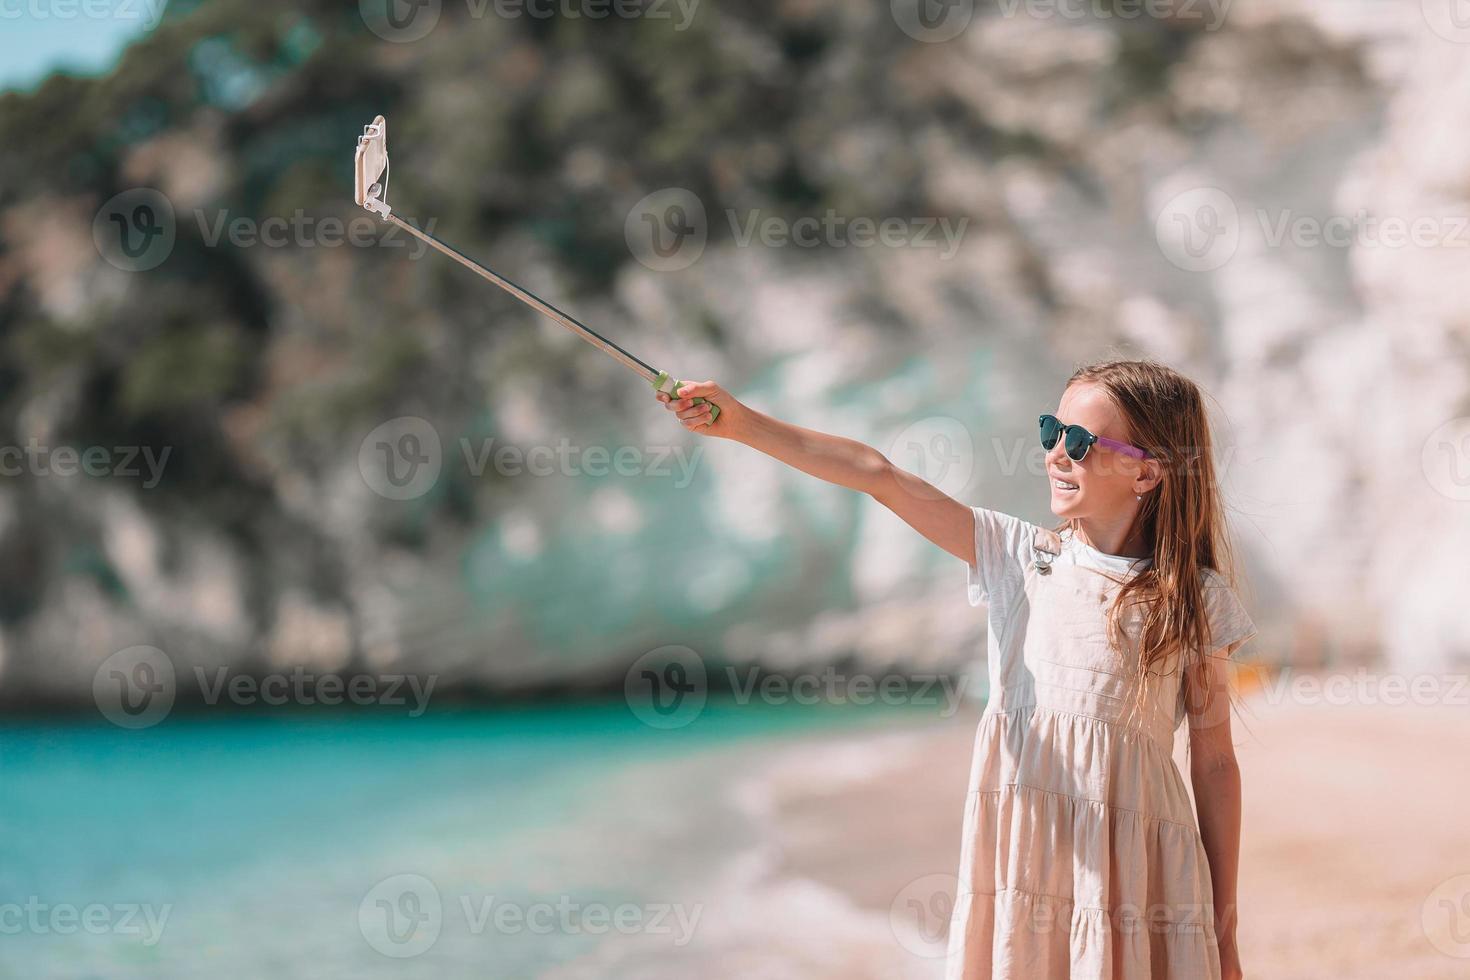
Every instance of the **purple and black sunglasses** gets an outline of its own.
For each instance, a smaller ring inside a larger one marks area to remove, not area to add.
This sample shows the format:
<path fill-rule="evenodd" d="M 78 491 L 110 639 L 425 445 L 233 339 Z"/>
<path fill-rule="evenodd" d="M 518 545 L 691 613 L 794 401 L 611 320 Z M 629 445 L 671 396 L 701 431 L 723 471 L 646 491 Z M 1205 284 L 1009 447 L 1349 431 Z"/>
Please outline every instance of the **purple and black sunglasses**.
<path fill-rule="evenodd" d="M 1074 461 L 1082 461 L 1094 443 L 1124 454 L 1140 459 L 1149 458 L 1150 454 L 1146 451 L 1130 444 L 1093 434 L 1083 427 L 1075 424 L 1067 425 L 1051 414 L 1041 414 L 1039 418 L 1041 443 L 1048 452 L 1054 447 L 1059 437 L 1064 437 L 1064 448 L 1068 457 Z"/>

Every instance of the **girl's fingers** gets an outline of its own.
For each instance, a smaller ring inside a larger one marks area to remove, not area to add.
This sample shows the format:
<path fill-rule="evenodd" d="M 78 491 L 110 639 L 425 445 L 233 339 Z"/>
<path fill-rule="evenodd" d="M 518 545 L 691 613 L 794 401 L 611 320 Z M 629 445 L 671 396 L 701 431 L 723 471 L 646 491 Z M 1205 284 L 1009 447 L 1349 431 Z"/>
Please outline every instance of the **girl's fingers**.
<path fill-rule="evenodd" d="M 684 398 L 705 397 L 719 395 L 719 386 L 710 380 L 700 382 L 685 382 L 675 393 Z"/>
<path fill-rule="evenodd" d="M 695 400 L 724 394 L 719 386 L 710 380 L 702 382 L 690 382 L 682 384 L 675 393 L 675 397 L 663 392 L 656 392 L 656 397 L 669 410 L 675 412 L 677 418 L 684 427 L 692 431 L 710 427 L 714 424 L 713 411 L 713 402 L 707 400 L 702 404 L 695 404 Z"/>
<path fill-rule="evenodd" d="M 686 401 L 687 407 L 681 409 L 676 413 L 678 418 L 682 421 L 696 420 L 707 417 L 711 414 L 712 405 L 707 402 L 702 404 L 696 405 Z"/>

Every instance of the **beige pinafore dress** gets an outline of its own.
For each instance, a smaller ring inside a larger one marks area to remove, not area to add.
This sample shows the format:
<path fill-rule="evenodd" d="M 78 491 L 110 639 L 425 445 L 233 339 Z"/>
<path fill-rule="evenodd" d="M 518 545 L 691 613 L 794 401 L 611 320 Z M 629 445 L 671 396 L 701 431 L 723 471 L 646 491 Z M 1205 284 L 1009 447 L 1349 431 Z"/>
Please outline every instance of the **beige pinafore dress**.
<path fill-rule="evenodd" d="M 1069 540 L 1044 527 L 1023 524 L 1030 537 L 1030 560 L 1019 562 L 1022 582 L 1003 596 L 1006 608 L 992 611 L 992 626 L 1005 632 L 991 648 L 989 697 L 976 734 L 966 807 L 957 900 L 950 926 L 946 980 L 1093 980 L 1220 980 L 1210 872 L 1192 806 L 1172 754 L 1174 731 L 1183 718 L 1178 669 L 1149 679 L 1144 710 L 1126 709 L 1138 675 L 1135 647 L 1120 654 L 1108 646 L 1103 620 L 1119 584 L 1135 565 Z M 1213 603 L 1237 615 L 1236 632 L 1243 614 L 1230 596 Z M 1131 642 L 1137 621 L 1124 619 Z"/>

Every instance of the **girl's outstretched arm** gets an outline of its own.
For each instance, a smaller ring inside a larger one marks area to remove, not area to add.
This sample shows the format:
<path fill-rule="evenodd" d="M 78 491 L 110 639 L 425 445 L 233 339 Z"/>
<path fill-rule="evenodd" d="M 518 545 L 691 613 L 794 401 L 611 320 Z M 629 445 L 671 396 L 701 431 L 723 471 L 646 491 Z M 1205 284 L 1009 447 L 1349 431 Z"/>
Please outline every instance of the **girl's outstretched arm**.
<path fill-rule="evenodd" d="M 792 425 L 746 407 L 715 382 L 689 382 L 680 387 L 678 400 L 661 393 L 657 396 L 691 431 L 741 442 L 818 479 L 869 494 L 938 546 L 969 563 L 975 563 L 974 516 L 971 508 L 948 496 L 928 482 L 893 465 L 880 451 L 857 441 Z M 711 424 L 709 404 L 695 405 L 695 397 L 720 406 L 720 418 Z"/>

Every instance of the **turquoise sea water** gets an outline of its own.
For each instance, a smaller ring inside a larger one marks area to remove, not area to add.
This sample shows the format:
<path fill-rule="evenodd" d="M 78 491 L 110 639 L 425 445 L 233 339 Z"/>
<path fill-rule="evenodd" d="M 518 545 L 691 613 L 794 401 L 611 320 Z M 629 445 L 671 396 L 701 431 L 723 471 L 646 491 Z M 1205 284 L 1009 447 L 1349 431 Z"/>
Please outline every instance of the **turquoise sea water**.
<path fill-rule="evenodd" d="M 0 730 L 0 978 L 397 977 L 532 977 L 622 934 L 614 914 L 629 931 L 681 937 L 677 915 L 694 910 L 715 865 L 734 856 L 760 832 L 727 805 L 729 779 L 773 748 L 813 733 L 914 724 L 913 712 L 711 703 L 694 724 L 672 732 L 643 726 L 622 703 L 435 712 L 418 719 L 363 713 L 173 717 L 152 729 L 126 731 L 102 722 L 7 722 Z"/>

